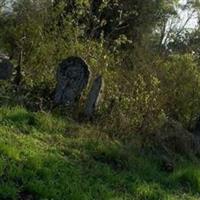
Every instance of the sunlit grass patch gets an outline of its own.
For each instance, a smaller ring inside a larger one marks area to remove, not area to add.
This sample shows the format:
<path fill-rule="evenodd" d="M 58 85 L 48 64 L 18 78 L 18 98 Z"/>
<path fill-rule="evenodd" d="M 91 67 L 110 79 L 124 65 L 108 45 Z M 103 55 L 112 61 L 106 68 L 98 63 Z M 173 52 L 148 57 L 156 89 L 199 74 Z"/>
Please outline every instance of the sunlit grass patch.
<path fill-rule="evenodd" d="M 167 193 L 161 188 L 159 184 L 153 183 L 149 183 L 137 181 L 133 186 L 133 192 L 137 200 L 167 200 Z"/>
<path fill-rule="evenodd" d="M 172 179 L 174 182 L 182 187 L 183 191 L 187 192 L 200 193 L 200 168 L 196 166 L 191 166 L 189 163 L 189 166 L 185 168 L 181 169 L 174 173 Z"/>
<path fill-rule="evenodd" d="M 40 112 L 32 113 L 22 107 L 8 108 L 0 108 L 0 199 L 5 200 L 11 199 L 16 200 L 20 199 L 73 200 L 147 200 L 200 200 L 199 169 L 193 164 L 187 165 L 187 159 L 184 166 L 176 168 L 174 173 L 169 174 L 161 170 L 158 158 L 154 155 L 141 153 L 137 151 L 127 148 L 121 143 L 108 137 L 105 133 L 100 132 L 98 128 L 90 124 L 79 124 L 67 118 L 48 113 Z"/>

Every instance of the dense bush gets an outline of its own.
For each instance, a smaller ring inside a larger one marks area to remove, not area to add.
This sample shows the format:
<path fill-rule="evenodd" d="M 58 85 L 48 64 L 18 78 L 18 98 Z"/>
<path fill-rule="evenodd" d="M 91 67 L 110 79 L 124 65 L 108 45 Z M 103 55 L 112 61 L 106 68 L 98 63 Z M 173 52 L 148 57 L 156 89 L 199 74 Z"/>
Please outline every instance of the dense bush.
<path fill-rule="evenodd" d="M 178 121 L 182 122 L 185 127 L 190 128 L 193 124 L 199 114 L 200 106 L 200 72 L 199 67 L 196 63 L 192 55 L 187 54 L 185 55 L 174 55 L 170 57 L 159 65 L 158 70 L 158 75 L 161 82 L 161 87 L 163 95 L 165 99 L 165 111 L 169 117 L 173 118 Z"/>
<path fill-rule="evenodd" d="M 107 108 L 104 108 L 103 121 L 102 125 L 111 132 L 113 136 L 117 136 L 122 138 L 127 139 L 137 133 L 143 133 L 147 134 L 152 133 L 156 129 L 162 124 L 165 117 L 163 110 L 163 104 L 160 86 L 160 82 L 158 78 L 154 75 L 147 71 L 149 68 L 145 68 L 135 71 L 130 71 L 126 70 L 119 72 L 120 76 L 116 81 L 115 86 L 115 90 L 110 90 L 110 98 L 104 103 Z"/>

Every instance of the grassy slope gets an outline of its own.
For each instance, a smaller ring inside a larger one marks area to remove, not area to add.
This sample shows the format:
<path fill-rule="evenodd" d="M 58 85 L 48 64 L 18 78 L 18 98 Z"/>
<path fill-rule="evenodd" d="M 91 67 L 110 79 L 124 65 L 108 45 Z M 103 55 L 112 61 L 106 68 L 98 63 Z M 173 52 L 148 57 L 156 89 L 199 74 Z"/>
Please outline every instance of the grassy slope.
<path fill-rule="evenodd" d="M 119 143 L 108 139 L 92 127 L 85 125 L 79 125 L 69 120 L 60 118 L 44 113 L 30 113 L 21 108 L 0 108 L 0 199 L 25 199 L 29 200 L 33 199 L 76 200 L 88 200 L 93 199 L 98 200 L 120 200 L 124 199 L 147 200 L 181 200 L 188 199 L 195 200 L 200 199 L 200 169 L 197 162 L 196 164 L 180 163 L 173 174 L 168 174 L 161 171 L 157 160 L 152 157 L 142 156 L 137 153 L 129 152 L 129 157 Z"/>

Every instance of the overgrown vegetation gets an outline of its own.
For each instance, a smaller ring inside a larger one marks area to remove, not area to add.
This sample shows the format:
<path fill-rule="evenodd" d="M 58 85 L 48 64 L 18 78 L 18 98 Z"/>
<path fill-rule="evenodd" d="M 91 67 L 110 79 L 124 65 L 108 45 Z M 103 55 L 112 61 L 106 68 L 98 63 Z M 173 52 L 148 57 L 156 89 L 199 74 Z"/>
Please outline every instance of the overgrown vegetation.
<path fill-rule="evenodd" d="M 199 51 L 200 25 L 198 20 L 200 11 L 200 5 L 198 0 L 183 1 L 173 0 L 69 0 L 0 0 L 0 53 L 6 54 L 15 67 L 11 79 L 6 81 L 0 81 L 0 143 L 0 174 L 1 178 L 0 199 L 134 199 L 138 200 L 179 199 L 199 199 L 200 188 L 199 161 L 200 151 L 199 138 L 200 130 L 199 126 L 200 112 L 200 60 Z M 84 92 L 74 109 L 63 106 L 55 107 L 53 99 L 56 85 L 56 70 L 61 60 L 71 56 L 78 56 L 83 58 L 90 67 L 91 75 L 88 88 Z M 105 86 L 102 101 L 92 121 L 86 122 L 81 116 L 86 98 L 94 78 L 100 74 L 104 77 Z"/>

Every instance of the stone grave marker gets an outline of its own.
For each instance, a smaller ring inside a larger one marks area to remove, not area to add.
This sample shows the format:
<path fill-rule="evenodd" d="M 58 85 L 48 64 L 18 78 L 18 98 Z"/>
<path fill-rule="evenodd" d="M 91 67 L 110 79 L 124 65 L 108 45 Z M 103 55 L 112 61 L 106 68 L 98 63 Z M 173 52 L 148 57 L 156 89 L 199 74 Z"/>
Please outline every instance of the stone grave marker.
<path fill-rule="evenodd" d="M 103 80 L 102 76 L 98 76 L 94 81 L 90 91 L 87 98 L 86 103 L 85 109 L 84 111 L 84 115 L 87 119 L 91 119 L 94 113 L 95 112 L 100 101 L 103 90 L 104 83 Z"/>
<path fill-rule="evenodd" d="M 82 58 L 78 57 L 70 57 L 68 58 L 63 60 L 59 65 L 57 73 L 57 86 L 54 100 L 57 106 L 58 105 L 72 105 L 79 99 L 84 88 L 86 88 L 89 79 L 90 73 L 88 65 L 85 62 Z"/>
<path fill-rule="evenodd" d="M 13 65 L 12 64 L 6 56 L 0 55 L 0 80 L 7 80 L 11 77 L 13 68 Z"/>

